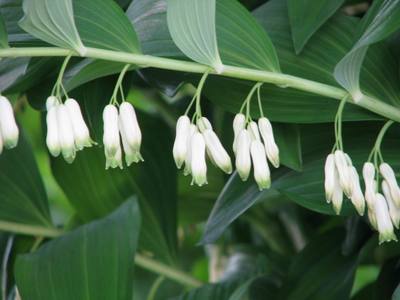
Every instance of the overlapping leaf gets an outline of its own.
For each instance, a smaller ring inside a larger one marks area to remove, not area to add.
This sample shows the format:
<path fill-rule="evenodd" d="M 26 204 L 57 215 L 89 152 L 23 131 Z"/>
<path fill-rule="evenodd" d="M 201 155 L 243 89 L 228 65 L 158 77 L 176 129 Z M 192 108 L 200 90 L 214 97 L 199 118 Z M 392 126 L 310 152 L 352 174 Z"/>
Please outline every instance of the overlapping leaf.
<path fill-rule="evenodd" d="M 82 43 L 75 25 L 73 8 L 71 0 L 24 0 L 23 4 L 24 16 L 18 24 L 27 32 L 40 39 L 49 43 L 63 48 L 72 49 L 78 52 L 79 54 L 84 55 L 86 50 Z"/>
<path fill-rule="evenodd" d="M 400 26 L 400 0 L 386 0 L 378 2 L 379 9 L 376 9 L 376 13 L 370 22 L 364 22 L 365 30 L 353 47 L 337 65 L 335 68 L 335 77 L 338 82 L 351 93 L 352 97 L 357 101 L 361 99 L 363 95 L 363 91 L 360 87 L 360 74 L 362 65 L 369 46 L 382 40 L 397 30 Z"/>
<path fill-rule="evenodd" d="M 131 199 L 122 205 L 113 213 L 103 219 L 84 225 L 75 230 L 47 243 L 34 253 L 26 254 L 19 257 L 16 263 L 15 272 L 19 291 L 23 299 L 41 300 L 50 299 L 68 300 L 73 299 L 102 299 L 131 300 L 133 289 L 133 274 L 134 260 L 140 228 L 141 217 L 137 201 Z"/>
<path fill-rule="evenodd" d="M 182 52 L 190 58 L 197 62 L 213 67 L 217 72 L 221 72 L 223 68 L 218 48 L 217 41 L 215 22 L 216 0 L 205 0 L 201 1 L 193 0 L 167 0 L 167 17 L 168 27 L 173 40 Z"/>
<path fill-rule="evenodd" d="M 289 20 L 290 18 L 291 29 L 294 47 L 297 54 L 301 52 L 307 42 L 314 33 L 331 17 L 344 2 L 344 0 L 288 0 Z"/>

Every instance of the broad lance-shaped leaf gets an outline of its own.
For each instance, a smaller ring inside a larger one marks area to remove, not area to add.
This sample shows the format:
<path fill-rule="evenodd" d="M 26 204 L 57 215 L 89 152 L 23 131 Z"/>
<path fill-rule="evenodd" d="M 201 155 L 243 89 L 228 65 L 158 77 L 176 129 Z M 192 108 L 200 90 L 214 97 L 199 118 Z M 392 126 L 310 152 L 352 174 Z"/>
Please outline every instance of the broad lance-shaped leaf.
<path fill-rule="evenodd" d="M 223 69 L 223 65 L 221 61 L 217 43 L 215 22 L 216 0 L 167 0 L 167 14 L 168 28 L 175 43 L 184 54 L 195 61 L 213 67 L 219 74 Z"/>
<path fill-rule="evenodd" d="M 302 50 L 312 35 L 333 15 L 344 2 L 344 0 L 288 0 L 289 19 L 290 19 L 292 37 L 295 50 L 298 55 Z"/>
<path fill-rule="evenodd" d="M 75 24 L 73 7 L 71 0 L 24 0 L 23 4 L 24 16 L 20 21 L 19 24 L 25 31 L 44 41 L 62 48 L 72 49 L 76 51 L 81 55 L 85 54 L 86 50 L 80 38 Z"/>
<path fill-rule="evenodd" d="M 368 25 L 360 38 L 356 43 L 351 50 L 336 66 L 334 74 L 336 79 L 343 87 L 349 91 L 355 101 L 360 101 L 363 96 L 363 92 L 360 87 L 360 73 L 364 58 L 368 50 L 369 46 L 384 39 L 397 30 L 400 26 L 400 0 L 384 0 L 380 5 L 376 13 L 372 20 Z"/>
<path fill-rule="evenodd" d="M 102 299 L 131 300 L 133 291 L 133 276 L 134 260 L 140 229 L 141 217 L 136 199 L 130 199 L 108 216 L 104 218 L 82 226 L 52 241 L 48 242 L 36 251 L 32 253 L 22 255 L 17 258 L 15 269 L 17 284 L 22 299 L 38 300 L 55 299 L 60 300 L 83 299 Z"/>

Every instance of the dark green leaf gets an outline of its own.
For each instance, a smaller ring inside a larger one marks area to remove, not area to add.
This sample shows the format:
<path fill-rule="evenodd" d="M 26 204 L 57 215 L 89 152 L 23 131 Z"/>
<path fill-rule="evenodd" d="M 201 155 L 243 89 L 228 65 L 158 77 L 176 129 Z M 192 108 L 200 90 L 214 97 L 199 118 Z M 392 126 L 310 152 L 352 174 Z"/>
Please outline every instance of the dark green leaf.
<path fill-rule="evenodd" d="M 344 0 L 288 0 L 288 6 L 291 29 L 294 46 L 297 54 L 301 52 L 303 48 L 312 35 L 330 18 L 344 2 Z"/>
<path fill-rule="evenodd" d="M 103 219 L 90 223 L 47 243 L 34 253 L 22 255 L 17 260 L 15 270 L 18 288 L 23 299 L 42 300 L 56 299 L 61 300 L 101 299 L 132 300 L 133 287 L 133 258 L 136 251 L 141 218 L 137 201 L 131 199 L 122 205 L 113 213 Z"/>
<path fill-rule="evenodd" d="M 75 19 L 77 29 L 85 46 L 118 51 L 122 51 L 136 53 L 140 53 L 140 46 L 134 29 L 121 8 L 114 1 L 108 0 L 100 0 L 96 1 L 90 0 L 80 0 L 73 3 L 74 7 Z"/>
<path fill-rule="evenodd" d="M 1 92 L 5 91 L 8 87 L 12 86 L 14 82 L 26 72 L 28 66 L 29 58 L 5 58 L 0 61 L 0 90 Z"/>
<path fill-rule="evenodd" d="M 7 48 L 8 46 L 8 37 L 6 25 L 2 15 L 1 16 L 1 12 L 0 15 L 0 48 Z"/>
<path fill-rule="evenodd" d="M 36 225 L 52 226 L 49 211 L 46 192 L 33 155 L 32 150 L 22 133 L 18 145 L 15 149 L 10 150 L 6 150 L 0 156 L 0 219 L 5 221 Z"/>
<path fill-rule="evenodd" d="M 50 1 L 42 0 L 31 0 L 23 2 L 23 9 L 25 14 L 19 23 L 19 24 L 25 31 L 42 40 L 51 44 L 64 48 L 72 49 L 83 55 L 86 51 L 79 36 L 77 29 L 75 25 L 73 8 L 71 0 L 54 0 Z"/>

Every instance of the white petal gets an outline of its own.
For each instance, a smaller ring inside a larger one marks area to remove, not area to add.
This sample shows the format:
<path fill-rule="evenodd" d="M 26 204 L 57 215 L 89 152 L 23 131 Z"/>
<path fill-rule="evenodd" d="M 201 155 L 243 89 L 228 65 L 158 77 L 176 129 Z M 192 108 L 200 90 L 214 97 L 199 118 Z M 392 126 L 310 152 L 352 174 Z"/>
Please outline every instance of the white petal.
<path fill-rule="evenodd" d="M 189 134 L 187 140 L 187 151 L 185 159 L 185 163 L 184 174 L 186 176 L 190 174 L 191 174 L 191 163 L 192 151 L 191 140 L 193 136 L 194 133 L 199 131 L 198 130 L 197 128 L 194 124 L 190 124 L 189 130 Z"/>
<path fill-rule="evenodd" d="M 338 172 L 336 168 L 334 170 L 334 188 L 332 196 L 332 202 L 333 208 L 336 214 L 339 215 L 341 211 L 343 200 L 343 190 L 341 184 L 340 186 L 340 181 Z"/>
<path fill-rule="evenodd" d="M 68 111 L 64 104 L 56 106 L 57 117 L 58 133 L 61 150 L 61 152 L 64 158 L 68 163 L 72 163 L 75 158 L 76 153 L 74 139 L 74 135 L 71 121 L 69 117 Z"/>
<path fill-rule="evenodd" d="M 253 121 L 252 121 L 248 124 L 247 129 L 250 135 L 252 141 L 255 140 L 261 140 L 260 137 L 260 135 L 257 123 L 256 123 Z"/>
<path fill-rule="evenodd" d="M 118 112 L 117 108 L 113 105 L 109 104 L 105 108 L 103 112 L 103 127 L 104 131 L 103 136 L 103 145 L 104 143 L 106 157 L 113 157 L 117 152 L 121 150 L 120 147 L 119 125 Z"/>
<path fill-rule="evenodd" d="M 119 119 L 120 125 L 120 133 L 125 156 L 125 160 L 128 167 L 133 163 L 137 163 L 144 160 L 139 150 L 133 148 L 128 144 L 126 136 L 124 127 L 122 126 L 121 125 L 121 119 Z M 120 168 L 122 166 L 122 161 Z"/>
<path fill-rule="evenodd" d="M 363 166 L 363 175 L 364 181 L 368 181 L 370 182 L 374 180 L 375 176 L 375 168 L 373 164 L 369 162 L 365 162 Z"/>
<path fill-rule="evenodd" d="M 119 115 L 121 127 L 123 126 L 126 137 L 126 141 L 131 148 L 140 151 L 142 137 L 138 122 L 137 120 L 135 111 L 132 105 L 128 102 L 123 102 L 119 108 Z"/>
<path fill-rule="evenodd" d="M 390 190 L 388 183 L 384 180 L 382 182 L 382 190 L 386 199 L 389 208 L 389 212 L 392 222 L 396 228 L 399 228 L 400 222 L 400 208 L 396 206 L 393 200 L 391 195 Z"/>
<path fill-rule="evenodd" d="M 57 106 L 57 105 L 61 104 L 59 100 L 58 101 L 57 97 L 53 96 L 49 96 L 46 100 L 46 110 L 49 111 L 53 106 Z"/>
<path fill-rule="evenodd" d="M 273 131 L 272 126 L 270 122 L 267 118 L 263 117 L 259 118 L 258 123 L 259 130 L 263 139 L 267 156 L 269 160 L 275 168 L 278 168 L 280 164 L 279 153 L 279 149 L 274 139 Z"/>
<path fill-rule="evenodd" d="M 376 193 L 375 212 L 376 218 L 378 231 L 379 233 L 379 241 L 380 245 L 381 243 L 393 240 L 397 241 L 397 239 L 394 233 L 394 230 L 392 222 L 390 216 L 387 204 L 385 199 L 384 196 L 378 193 L 377 195 Z"/>
<path fill-rule="evenodd" d="M 233 121 L 234 140 L 233 143 L 233 150 L 236 154 L 237 143 L 237 139 L 240 132 L 244 129 L 245 129 L 246 121 L 245 115 L 240 113 L 241 114 L 236 114 Z"/>
<path fill-rule="evenodd" d="M 190 119 L 185 115 L 179 118 L 176 125 L 176 135 L 173 148 L 173 155 L 177 168 L 180 169 L 184 162 L 186 157 L 188 146 L 187 140 L 188 140 L 190 129 Z"/>
<path fill-rule="evenodd" d="M 205 154 L 205 142 L 202 134 L 196 131 L 191 138 L 191 170 L 193 178 L 192 182 L 200 186 L 207 184 L 207 175 L 206 177 L 207 170 Z"/>
<path fill-rule="evenodd" d="M 253 140 L 251 143 L 251 149 L 250 147 L 251 156 L 253 164 L 254 174 L 255 181 L 256 181 L 260 190 L 269 188 L 271 184 L 270 173 L 266 157 L 265 149 L 263 143 L 259 140 Z"/>
<path fill-rule="evenodd" d="M 197 120 L 197 124 L 198 128 L 201 133 L 208 129 L 211 129 L 212 131 L 212 126 L 210 122 L 207 118 L 203 117 L 202 117 Z"/>
<path fill-rule="evenodd" d="M 335 154 L 335 162 L 336 168 L 338 172 L 340 181 L 340 184 L 343 190 L 347 197 L 351 198 L 351 188 L 352 188 L 350 179 L 348 163 L 345 154 L 340 150 L 336 150 L 334 156 Z"/>
<path fill-rule="evenodd" d="M 59 138 L 57 119 L 57 110 L 56 106 L 52 106 L 48 111 L 46 117 L 47 133 L 46 140 L 46 144 L 48 148 L 50 153 L 55 157 L 56 157 L 60 154 L 61 150 L 61 148 Z"/>
<path fill-rule="evenodd" d="M 19 130 L 15 120 L 13 109 L 8 99 L 4 96 L 0 96 L 0 128 L 3 140 L 4 146 L 9 149 L 13 148 L 17 146 L 19 134 Z"/>
<path fill-rule="evenodd" d="M 206 129 L 203 133 L 204 140 L 208 151 L 214 162 L 218 167 L 226 173 L 229 174 L 232 172 L 232 165 L 231 160 L 228 154 L 224 148 L 215 132 L 210 129 Z"/>
<path fill-rule="evenodd" d="M 251 141 L 250 136 L 247 130 L 246 129 L 242 129 L 242 131 L 238 134 L 237 141 L 236 161 L 235 162 L 238 173 L 242 180 L 245 181 L 247 180 L 251 169 L 251 164 L 250 147 Z"/>
<path fill-rule="evenodd" d="M 386 181 L 390 189 L 390 192 L 393 200 L 395 204 L 399 207 L 400 207 L 400 189 L 397 183 L 395 174 L 392 168 L 386 163 L 382 163 L 379 168 L 380 168 L 380 172 Z"/>
<path fill-rule="evenodd" d="M 84 147 L 90 147 L 92 144 L 88 128 L 86 124 L 82 115 L 80 107 L 77 101 L 71 98 L 65 101 L 65 105 L 68 111 L 70 120 L 71 120 L 75 142 L 76 148 L 81 151 Z"/>
<path fill-rule="evenodd" d="M 330 203 L 332 198 L 335 186 L 335 165 L 334 154 L 330 153 L 327 157 L 325 163 L 324 170 L 325 178 L 324 183 L 326 200 L 329 204 Z"/>
<path fill-rule="evenodd" d="M 352 187 L 352 191 L 351 200 L 359 215 L 362 216 L 364 215 L 365 207 L 365 200 L 361 188 L 358 174 L 356 169 L 352 166 L 349 170 L 350 170 L 350 175 Z"/>
<path fill-rule="evenodd" d="M 118 148 L 116 152 L 111 156 L 106 153 L 106 170 L 110 168 L 115 168 L 120 167 L 118 168 L 123 169 L 122 160 L 122 153 L 121 148 Z"/>

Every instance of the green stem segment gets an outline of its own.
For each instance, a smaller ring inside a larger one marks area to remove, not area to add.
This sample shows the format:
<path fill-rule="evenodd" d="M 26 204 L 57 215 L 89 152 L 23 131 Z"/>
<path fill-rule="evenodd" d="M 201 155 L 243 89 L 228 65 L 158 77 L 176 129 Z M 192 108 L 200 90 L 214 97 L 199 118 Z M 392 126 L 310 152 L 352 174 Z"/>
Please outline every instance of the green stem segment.
<path fill-rule="evenodd" d="M 223 70 L 219 75 L 228 77 L 267 83 L 288 87 L 316 94 L 333 99 L 341 100 L 349 94 L 344 89 L 290 75 L 240 67 L 225 65 Z M 186 72 L 203 74 L 209 70 L 208 66 L 202 65 L 197 63 L 177 60 L 146 55 L 93 48 L 88 47 L 86 57 L 125 63 L 128 64 L 133 64 L 143 68 L 150 67 Z M 0 50 L 0 57 L 50 57 L 67 56 L 71 54 L 71 50 L 53 47 L 22 47 L 20 48 L 8 48 Z M 400 109 L 377 99 L 365 95 L 356 103 L 349 98 L 350 102 L 389 119 L 400 122 Z M 217 74 L 212 69 L 211 74 Z"/>

